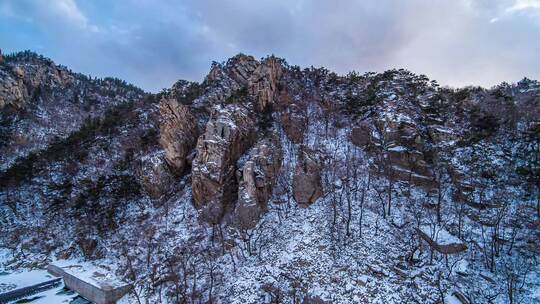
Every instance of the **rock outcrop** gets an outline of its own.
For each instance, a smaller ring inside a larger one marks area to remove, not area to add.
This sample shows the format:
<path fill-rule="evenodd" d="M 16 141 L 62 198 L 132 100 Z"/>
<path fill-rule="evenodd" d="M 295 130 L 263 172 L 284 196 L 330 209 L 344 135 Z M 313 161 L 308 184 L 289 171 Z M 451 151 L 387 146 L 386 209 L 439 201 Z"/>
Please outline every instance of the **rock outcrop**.
<path fill-rule="evenodd" d="M 171 186 L 174 182 L 174 177 L 171 173 L 167 165 L 163 151 L 161 151 L 148 155 L 141 159 L 141 166 L 139 174 L 142 186 L 152 199 L 159 199 L 168 193 L 171 188 Z"/>
<path fill-rule="evenodd" d="M 193 101 L 193 107 L 197 109 L 205 109 L 210 111 L 213 106 L 224 103 L 236 93 L 247 87 L 250 78 L 255 70 L 259 67 L 260 63 L 251 56 L 240 54 L 228 60 L 226 64 L 214 63 L 211 70 L 205 79 L 202 85 L 204 88 L 201 95 Z"/>
<path fill-rule="evenodd" d="M 321 181 L 321 168 L 318 160 L 314 152 L 309 150 L 305 147 L 301 147 L 299 152 L 298 159 L 293 178 L 293 195 L 296 202 L 301 206 L 308 206 L 314 203 L 317 199 L 323 195 L 323 191 Z"/>
<path fill-rule="evenodd" d="M 206 126 L 206 130 L 197 141 L 197 155 L 193 163 L 192 172 L 192 188 L 195 207 L 200 209 L 203 220 L 213 223 L 218 223 L 226 211 L 236 199 L 237 189 L 235 174 L 237 161 L 244 152 L 251 147 L 255 140 L 255 121 L 247 108 L 237 104 L 231 104 L 224 106 L 219 106 L 214 109 Z"/>
<path fill-rule="evenodd" d="M 0 110 L 9 105 L 15 109 L 23 108 L 32 96 L 35 90 L 45 87 L 51 88 L 58 87 L 64 88 L 70 86 L 75 81 L 75 77 L 66 68 L 52 64 L 45 64 L 37 60 L 30 64 L 4 63 L 0 69 Z"/>
<path fill-rule="evenodd" d="M 241 86 L 246 86 L 248 85 L 253 74 L 261 64 L 251 56 L 242 54 L 240 54 L 233 57 L 227 61 L 224 71 L 228 76 Z"/>
<path fill-rule="evenodd" d="M 352 128 L 351 133 L 351 140 L 354 145 L 361 147 L 365 147 L 370 144 L 371 140 L 371 129 L 368 123 L 364 122 L 357 126 Z"/>
<path fill-rule="evenodd" d="M 276 135 L 259 141 L 250 151 L 247 159 L 241 168 L 237 173 L 239 181 L 238 198 L 234 214 L 237 225 L 242 228 L 247 229 L 255 227 L 261 216 L 267 209 L 267 203 L 271 196 L 276 177 L 280 169 L 282 160 L 282 152 L 279 140 Z"/>
<path fill-rule="evenodd" d="M 365 148 L 375 156 L 375 171 L 384 173 L 394 179 L 407 182 L 425 189 L 430 190 L 435 187 L 432 161 L 428 157 L 426 145 L 420 133 L 413 124 L 408 121 L 389 121 L 384 117 L 365 121 L 352 129 L 351 134 L 351 140 L 354 145 Z"/>
<path fill-rule="evenodd" d="M 22 108 L 28 99 L 28 93 L 23 81 L 22 77 L 17 77 L 10 72 L 0 69 L 0 110 L 1 110 L 8 106 L 12 107 L 13 109 L 17 109 Z"/>
<path fill-rule="evenodd" d="M 279 96 L 279 83 L 283 74 L 283 67 L 281 61 L 275 57 L 271 57 L 262 62 L 262 63 L 253 73 L 249 80 L 249 93 L 256 97 L 256 107 L 259 112 L 261 112 L 267 109 L 268 105 L 275 103 Z"/>
<path fill-rule="evenodd" d="M 304 134 L 307 128 L 307 120 L 305 114 L 301 111 L 300 107 L 295 104 L 291 104 L 289 108 L 281 115 L 280 121 L 283 127 L 283 129 L 289 140 L 296 144 L 302 143 L 304 138 Z"/>
<path fill-rule="evenodd" d="M 189 155 L 193 150 L 197 141 L 198 131 L 197 121 L 188 106 L 184 105 L 173 99 L 165 99 L 160 104 L 160 112 L 162 116 L 162 122 L 160 126 L 160 142 L 165 150 L 167 163 L 173 168 L 176 174 L 183 174 L 187 166 L 187 159 Z"/>

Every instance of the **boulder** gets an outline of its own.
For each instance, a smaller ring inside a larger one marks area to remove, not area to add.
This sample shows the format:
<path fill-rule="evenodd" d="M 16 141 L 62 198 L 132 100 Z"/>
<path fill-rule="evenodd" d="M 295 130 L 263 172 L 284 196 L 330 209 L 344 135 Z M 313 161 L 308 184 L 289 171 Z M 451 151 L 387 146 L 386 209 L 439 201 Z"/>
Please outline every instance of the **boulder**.
<path fill-rule="evenodd" d="M 171 167 L 175 173 L 180 174 L 184 173 L 187 165 L 187 158 L 194 148 L 196 143 L 198 132 L 197 122 L 187 106 L 180 103 L 174 99 L 161 100 L 160 107 L 160 112 L 162 117 L 162 121 L 160 127 L 160 142 L 165 151 L 165 158 L 167 162 Z"/>
<path fill-rule="evenodd" d="M 293 178 L 293 195 L 297 203 L 301 206 L 308 206 L 314 203 L 317 199 L 323 195 L 320 172 L 321 168 L 318 160 L 313 152 L 303 147 L 301 147 L 299 152 L 298 159 Z"/>
<path fill-rule="evenodd" d="M 452 129 L 443 126 L 433 125 L 429 125 L 427 129 L 430 137 L 432 141 L 436 144 L 447 144 L 451 143 L 456 140 L 457 140 L 458 137 Z"/>
<path fill-rule="evenodd" d="M 141 183 L 144 189 L 152 199 L 158 199 L 169 193 L 171 187 L 174 182 L 174 177 L 170 172 L 165 159 L 165 152 L 161 150 L 141 158 L 141 166 L 139 172 Z"/>
<path fill-rule="evenodd" d="M 325 301 L 321 298 L 318 296 L 305 296 L 302 302 L 302 304 L 326 304 L 330 302 Z"/>
<path fill-rule="evenodd" d="M 197 155 L 193 162 L 192 171 L 192 186 L 194 206 L 201 210 L 202 219 L 211 223 L 219 223 L 226 211 L 236 199 L 237 187 L 235 176 L 236 162 L 245 151 L 250 148 L 255 140 L 255 127 L 256 123 L 248 109 L 239 104 L 231 104 L 224 106 L 218 106 L 214 109 L 206 126 L 206 130 L 198 140 L 196 148 Z"/>
<path fill-rule="evenodd" d="M 246 161 L 238 172 L 239 181 L 238 198 L 234 213 L 235 219 L 239 227 L 246 229 L 255 227 L 263 213 L 267 211 L 267 203 L 271 196 L 276 177 L 281 166 L 282 158 L 282 150 L 277 136 L 273 136 L 259 141 L 251 150 Z"/>

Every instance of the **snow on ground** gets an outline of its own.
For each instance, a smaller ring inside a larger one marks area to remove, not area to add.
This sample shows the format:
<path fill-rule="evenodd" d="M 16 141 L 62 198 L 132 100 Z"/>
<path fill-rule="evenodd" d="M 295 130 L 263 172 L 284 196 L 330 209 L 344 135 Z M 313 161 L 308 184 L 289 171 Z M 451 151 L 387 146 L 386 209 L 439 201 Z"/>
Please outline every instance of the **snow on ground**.
<path fill-rule="evenodd" d="M 5 293 L 17 289 L 33 285 L 54 279 L 55 277 L 50 274 L 44 269 L 34 269 L 30 270 L 25 268 L 16 270 L 6 269 L 6 265 L 8 265 L 11 258 L 8 250 L 4 249 L 0 249 L 0 293 Z M 59 286 L 25 298 L 33 304 L 57 304 L 61 303 L 80 304 L 85 304 L 90 303 L 81 298 L 75 293 L 65 288 L 63 283 Z"/>
<path fill-rule="evenodd" d="M 3 272 L 0 276 L 0 292 L 5 292 L 24 287 L 44 282 L 55 278 L 45 270 L 32 270 L 30 271 L 8 272 L 7 271 Z"/>
<path fill-rule="evenodd" d="M 2 293 L 29 286 L 44 282 L 56 278 L 51 275 L 45 270 L 23 270 L 21 271 L 8 272 L 6 271 L 0 272 L 0 293 Z M 32 304 L 47 304 L 70 303 L 77 295 L 74 293 L 64 289 L 63 283 L 62 285 L 28 297 L 26 299 L 31 301 Z M 85 302 L 79 301 L 81 304 Z"/>
<path fill-rule="evenodd" d="M 445 297 L 445 304 L 464 304 L 455 296 L 450 294 Z"/>

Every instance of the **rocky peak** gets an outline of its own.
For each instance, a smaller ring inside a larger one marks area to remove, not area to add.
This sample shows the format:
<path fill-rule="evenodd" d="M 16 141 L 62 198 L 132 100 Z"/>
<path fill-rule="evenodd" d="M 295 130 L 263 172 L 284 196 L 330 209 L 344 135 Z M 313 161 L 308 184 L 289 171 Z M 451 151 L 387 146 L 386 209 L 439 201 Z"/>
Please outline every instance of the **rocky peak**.
<path fill-rule="evenodd" d="M 237 161 L 244 152 L 249 149 L 255 140 L 255 122 L 249 110 L 244 106 L 236 104 L 230 104 L 225 106 L 216 106 L 213 111 L 207 124 L 205 132 L 199 137 L 196 148 L 197 155 L 193 163 L 192 174 L 192 187 L 195 206 L 201 210 L 204 219 L 213 223 L 218 223 L 236 198 L 237 189 L 235 175 Z"/>
<path fill-rule="evenodd" d="M 214 63 L 210 72 L 201 86 L 195 90 L 202 93 L 190 102 L 185 102 L 186 106 L 182 106 L 170 99 L 178 100 L 192 92 L 195 85 L 179 81 L 173 88 L 167 92 L 168 99 L 161 105 L 162 118 L 161 141 L 166 153 L 167 162 L 179 171 L 183 170 L 186 159 L 191 149 L 195 132 L 187 134 L 189 129 L 193 127 L 193 112 L 198 113 L 195 118 L 205 131 L 200 135 L 194 150 L 196 155 L 192 169 L 192 187 L 195 206 L 200 209 L 204 219 L 213 223 L 219 222 L 227 209 L 233 211 L 239 189 L 243 200 L 239 200 L 239 205 L 245 207 L 248 200 L 255 202 L 258 210 L 253 218 L 258 218 L 264 209 L 273 183 L 273 175 L 268 172 L 262 174 L 267 179 L 261 189 L 257 190 L 251 169 L 268 170 L 261 159 L 268 158 L 277 160 L 278 156 L 272 157 L 266 149 L 270 143 L 275 148 L 281 147 L 271 140 L 266 140 L 255 148 L 252 160 L 246 168 L 246 180 L 242 180 L 239 188 L 234 174 L 237 169 L 237 161 L 256 141 L 256 131 L 263 112 L 270 108 L 270 104 L 276 103 L 279 96 L 280 83 L 284 70 L 283 61 L 272 56 L 260 62 L 251 56 L 240 54 L 222 64 Z M 240 207 L 240 214 L 248 209 Z M 266 193 L 257 195 L 254 191 Z M 239 168 L 242 173 L 244 168 Z"/>
<path fill-rule="evenodd" d="M 283 62 L 277 58 L 272 56 L 264 60 L 253 73 L 249 79 L 249 93 L 256 97 L 256 107 L 259 112 L 263 112 L 267 108 L 269 104 L 274 104 L 279 97 L 280 83 L 283 73 Z"/>
<path fill-rule="evenodd" d="M 228 60 L 224 67 L 224 72 L 241 86 L 247 86 L 250 78 L 253 73 L 261 64 L 252 56 L 242 54 L 238 54 Z"/>

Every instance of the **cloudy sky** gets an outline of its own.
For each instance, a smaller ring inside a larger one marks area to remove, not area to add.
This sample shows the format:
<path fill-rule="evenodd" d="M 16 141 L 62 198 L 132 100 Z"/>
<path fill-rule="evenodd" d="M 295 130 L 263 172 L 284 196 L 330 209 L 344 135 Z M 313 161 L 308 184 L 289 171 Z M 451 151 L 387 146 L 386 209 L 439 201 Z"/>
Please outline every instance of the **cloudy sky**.
<path fill-rule="evenodd" d="M 339 73 L 374 71 L 403 67 L 426 75 L 444 85 L 456 86 L 473 85 L 491 86 L 502 81 L 517 81 L 525 76 L 540 80 L 540 0 L 291 0 L 124 0 L 120 1 L 100 0 L 0 0 L 0 47 L 4 53 L 28 49 L 38 52 L 76 71 L 95 76 L 116 76 L 152 92 L 171 86 L 178 78 L 201 81 L 208 70 L 212 61 L 222 61 L 239 52 L 251 54 L 258 58 L 271 54 L 286 58 L 289 63 L 303 66 L 324 66 Z"/>

